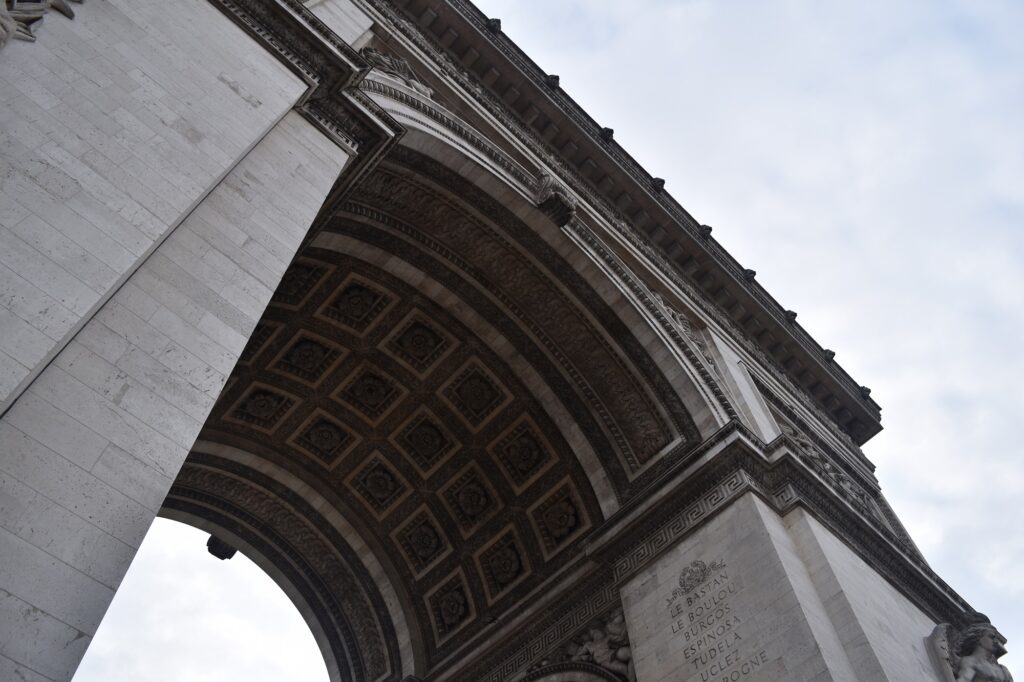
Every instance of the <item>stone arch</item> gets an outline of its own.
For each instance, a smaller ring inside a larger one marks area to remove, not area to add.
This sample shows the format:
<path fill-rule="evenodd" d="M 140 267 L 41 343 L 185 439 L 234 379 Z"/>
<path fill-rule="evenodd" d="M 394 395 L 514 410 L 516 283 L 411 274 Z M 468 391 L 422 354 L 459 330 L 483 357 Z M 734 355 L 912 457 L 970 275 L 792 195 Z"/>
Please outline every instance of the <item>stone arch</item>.
<path fill-rule="evenodd" d="M 553 249 L 562 259 L 563 272 L 574 271 L 638 339 L 688 411 L 703 438 L 737 417 L 731 395 L 687 323 L 678 324 L 685 315 L 665 305 L 654 282 L 644 282 L 635 275 L 637 254 L 610 236 L 631 230 L 622 220 L 612 226 L 600 212 L 587 212 L 566 221 L 552 215 L 539 196 L 553 191 L 563 212 L 579 199 L 551 177 L 550 158 L 537 157 L 508 142 L 509 130 L 459 103 L 401 85 L 391 74 L 372 71 L 361 87 L 406 129 L 390 158 L 399 158 L 407 173 L 445 185 L 444 193 L 471 207 L 476 216 L 505 231 L 505 238 L 517 239 L 505 228 L 516 221 L 520 240 Z"/>
<path fill-rule="evenodd" d="M 527 195 L 528 185 L 496 173 L 449 142 L 414 129 L 379 164 L 346 189 L 314 229 L 282 280 L 213 410 L 167 501 L 167 510 L 226 530 L 266 555 L 282 576 L 308 603 L 342 679 L 392 679 L 434 671 L 486 642 L 507 615 L 566 571 L 587 569 L 586 547 L 590 533 L 720 425 L 699 377 L 680 368 L 681 346 L 658 326 L 654 299 L 641 282 L 618 278 L 601 259 L 620 258 L 601 244 L 587 244 L 588 252 Z"/>
<path fill-rule="evenodd" d="M 489 305 L 496 306 L 514 329 L 525 330 L 538 350 L 552 362 L 548 377 L 560 372 L 587 404 L 580 411 L 593 413 L 603 431 L 609 443 L 598 450 L 616 453 L 619 463 L 601 462 L 609 477 L 617 476 L 615 508 L 629 496 L 628 488 L 640 489 L 642 481 L 654 478 L 663 465 L 737 416 L 713 372 L 708 371 L 695 343 L 665 311 L 657 294 L 629 273 L 619 254 L 595 236 L 595 230 L 577 218 L 561 229 L 537 206 L 525 179 L 509 180 L 514 161 L 506 158 L 503 168 L 427 131 L 411 129 L 379 167 L 351 191 L 311 244 L 333 250 L 377 251 L 378 262 L 412 281 L 429 280 L 464 297 L 476 294 L 478 302 L 462 301 L 470 315 Z M 575 341 L 590 343 L 583 350 L 596 351 L 589 366 L 573 367 L 560 349 L 573 348 Z M 567 314 L 544 316 L 527 304 L 543 300 L 544 306 Z M 593 379 L 601 374 L 622 381 L 614 389 Z M 535 285 L 532 292 L 500 285 L 506 278 L 510 283 Z M 534 276 L 532 283 L 514 278 L 516 274 Z M 507 268 L 493 266 L 518 259 Z M 556 391 L 562 400 L 570 391 Z"/>
<path fill-rule="evenodd" d="M 409 635 L 402 612 L 397 608 L 393 587 L 380 579 L 378 565 L 353 538 L 354 534 L 338 517 L 318 512 L 323 503 L 298 480 L 251 453 L 217 444 L 198 442 L 169 492 L 159 515 L 202 529 L 240 549 L 272 578 L 290 598 L 310 628 L 324 658 L 330 681 L 403 679 L 402 671 L 414 667 Z"/>

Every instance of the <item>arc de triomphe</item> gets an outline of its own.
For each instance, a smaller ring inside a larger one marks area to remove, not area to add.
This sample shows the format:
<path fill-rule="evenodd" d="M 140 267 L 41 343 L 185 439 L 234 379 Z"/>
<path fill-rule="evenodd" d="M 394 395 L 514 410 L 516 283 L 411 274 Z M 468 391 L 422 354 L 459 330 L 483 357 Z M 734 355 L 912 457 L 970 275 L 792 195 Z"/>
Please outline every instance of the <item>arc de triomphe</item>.
<path fill-rule="evenodd" d="M 604 681 L 837 680 L 999 680 L 1003 638 L 931 570 L 887 504 L 860 446 L 880 430 L 879 406 L 756 280 L 642 168 L 491 20 L 465 0 L 240 0 L 7 0 L 0 4 L 0 287 L 0 679 L 69 681 L 152 520 L 159 514 L 208 530 L 215 555 L 243 551 L 271 575 L 300 609 L 321 647 L 332 680 Z"/>

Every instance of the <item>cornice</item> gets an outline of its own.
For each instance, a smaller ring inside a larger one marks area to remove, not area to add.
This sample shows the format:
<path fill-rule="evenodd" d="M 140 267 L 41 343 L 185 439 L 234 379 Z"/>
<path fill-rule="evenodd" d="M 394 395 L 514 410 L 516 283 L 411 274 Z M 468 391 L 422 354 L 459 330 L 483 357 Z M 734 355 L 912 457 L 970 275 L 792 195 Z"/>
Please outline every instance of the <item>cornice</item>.
<path fill-rule="evenodd" d="M 298 0 L 209 0 L 213 4 L 287 66 L 310 87 L 294 108 L 351 157 L 323 206 L 320 215 L 330 215 L 356 181 L 375 165 L 400 138 L 405 129 L 358 87 L 371 67 L 363 57 L 315 16 Z M 318 218 L 308 240 L 323 221 Z"/>
<path fill-rule="evenodd" d="M 550 144 L 506 102 L 509 85 L 498 78 L 486 86 L 459 65 L 430 35 L 430 29 L 406 19 L 400 7 L 389 0 L 362 0 L 421 49 L 472 98 L 500 120 L 514 137 L 550 168 L 539 170 L 533 188 L 543 191 L 546 169 L 571 191 L 554 195 L 553 214 L 563 224 L 572 217 L 576 194 L 581 195 L 616 234 L 642 253 L 662 276 L 689 293 L 702 309 L 769 367 L 808 406 L 829 419 L 860 444 L 880 429 L 878 405 L 833 360 L 833 353 L 820 347 L 795 321 L 795 315 L 778 304 L 735 259 L 664 190 L 662 181 L 645 171 L 614 139 L 558 86 L 557 78 L 545 73 L 500 31 L 500 23 L 487 18 L 466 0 L 446 0 L 443 13 L 429 10 L 431 24 L 443 20 L 459 25 L 462 37 L 492 50 L 515 69 L 532 102 L 549 104 L 573 125 L 576 138 L 594 147 L 584 164 L 599 161 L 608 169 L 602 184 L 615 173 L 624 173 L 631 185 L 610 202 L 609 188 L 595 186 L 572 158 Z M 398 140 L 405 130 L 358 87 L 371 65 L 297 0 L 209 0 L 280 59 L 310 86 L 296 108 L 351 157 L 320 215 L 329 215 L 351 186 Z M 644 237 L 639 230 L 652 220 L 649 209 L 662 213 L 671 226 L 652 226 Z M 806 359 L 832 379 L 832 391 L 804 364 Z M 406 9 L 417 3 L 440 9 L 440 0 L 403 0 Z M 751 311 L 750 301 L 772 321 L 767 327 Z M 800 354 L 792 353 L 787 338 L 800 348 Z M 647 238 L 661 234 L 658 246 Z M 515 178 L 523 181 L 521 168 Z"/>
<path fill-rule="evenodd" d="M 851 491 L 849 482 L 821 473 L 793 438 L 782 436 L 766 445 L 736 420 L 684 456 L 642 493 L 626 504 L 588 538 L 586 554 L 593 572 L 571 592 L 550 591 L 533 620 L 536 627 L 483 653 L 467 668 L 444 673 L 445 679 L 471 679 L 492 682 L 513 679 L 527 672 L 555 647 L 567 641 L 588 621 L 617 601 L 619 590 L 679 543 L 700 529 L 742 496 L 751 492 L 781 517 L 800 506 L 829 529 L 874 570 L 936 622 L 965 623 L 974 610 L 931 569 L 919 554 L 883 522 L 884 511 L 876 509 L 869 490 Z M 868 498 L 868 503 L 857 502 L 862 494 Z"/>
<path fill-rule="evenodd" d="M 832 426 L 834 435 L 844 442 L 847 451 L 869 469 L 874 467 L 863 456 L 849 434 L 839 429 L 833 417 L 827 413 L 787 376 L 784 368 L 773 358 L 766 354 L 748 334 L 729 319 L 718 306 L 701 294 L 699 287 L 685 280 L 657 248 L 620 220 L 611 223 L 610 228 L 653 263 L 658 266 L 685 298 L 746 350 L 765 374 L 783 387 L 789 395 L 823 424 Z M 542 179 L 512 160 L 507 154 L 451 113 L 436 103 L 402 91 L 398 88 L 367 78 L 359 85 L 365 92 L 395 101 L 425 116 L 444 130 L 438 133 L 453 142 L 467 145 L 493 164 L 492 171 L 506 176 L 507 181 L 514 181 L 527 197 L 531 192 L 536 199 L 540 199 Z M 703 361 L 692 356 L 692 349 L 664 319 L 662 310 L 674 319 L 678 314 L 662 295 L 634 276 L 629 276 L 627 286 L 632 290 L 643 290 L 656 300 L 656 304 L 650 302 L 645 295 L 638 299 L 663 329 L 669 329 L 669 335 L 697 367 L 703 379 L 715 394 L 715 399 L 731 417 L 732 406 L 728 404 L 728 399 Z M 600 258 L 608 262 L 620 280 L 628 269 L 600 240 L 595 231 L 579 218 L 573 218 L 562 230 L 577 234 L 591 249 L 599 245 Z"/>
<path fill-rule="evenodd" d="M 596 541 L 588 553 L 596 562 L 608 557 L 616 584 L 622 584 L 650 562 L 706 522 L 709 517 L 746 492 L 754 492 L 781 515 L 800 505 L 821 521 L 863 559 L 921 609 L 939 621 L 956 621 L 972 611 L 967 603 L 937 575 L 911 545 L 887 524 L 883 511 L 876 507 L 875 495 L 847 477 L 824 472 L 814 461 L 817 457 L 791 438 L 783 436 L 766 445 L 739 423 L 733 421 L 695 452 L 680 461 L 680 468 L 664 473 L 658 494 L 659 502 L 619 525 L 608 539 Z M 617 518 L 629 518 L 633 505 L 625 505 L 605 525 L 615 527 Z M 716 445 L 718 450 L 692 471 L 685 471 Z M 653 494 L 637 496 L 642 501 Z"/>
<path fill-rule="evenodd" d="M 767 360 L 818 409 L 860 445 L 880 430 L 878 405 L 833 360 L 833 353 L 819 346 L 795 321 L 795 315 L 778 304 L 755 280 L 753 271 L 742 268 L 710 235 L 710 228 L 700 225 L 663 190 L 663 181 L 648 174 L 614 142 L 609 130 L 598 125 L 581 108 L 509 40 L 500 31 L 500 26 L 463 0 L 403 0 L 404 10 L 389 0 L 360 0 L 375 16 L 425 54 L 446 78 L 462 87 L 464 94 L 498 119 L 514 137 L 547 165 L 557 178 L 582 197 L 633 246 L 642 245 L 642 251 L 662 277 L 696 290 L 705 307 L 715 309 L 716 316 L 729 322 L 727 330 L 747 348 L 758 347 L 768 350 Z M 606 190 L 594 185 L 576 164 L 551 145 L 506 102 L 510 89 L 519 92 L 504 80 L 492 78 L 486 87 L 457 61 L 460 57 L 437 42 L 439 34 L 472 42 L 473 47 L 463 52 L 478 55 L 488 49 L 514 68 L 528 92 L 515 100 L 553 106 L 575 126 L 575 135 L 601 153 L 587 157 L 582 164 L 601 162 L 608 171 L 602 183 L 614 173 L 625 173 L 631 185 L 612 203 Z M 649 209 L 661 214 L 664 225 L 651 224 L 645 235 L 633 226 L 644 226 L 653 221 Z M 421 7 L 417 23 L 405 12 L 413 6 Z M 660 234 L 658 247 L 650 240 Z"/>

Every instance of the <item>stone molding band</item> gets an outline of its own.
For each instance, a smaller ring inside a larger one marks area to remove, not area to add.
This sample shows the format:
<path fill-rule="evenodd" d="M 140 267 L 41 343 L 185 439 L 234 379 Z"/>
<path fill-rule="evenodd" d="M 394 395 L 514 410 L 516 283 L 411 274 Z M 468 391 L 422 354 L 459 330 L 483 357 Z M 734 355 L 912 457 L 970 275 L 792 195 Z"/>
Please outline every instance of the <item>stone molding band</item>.
<path fill-rule="evenodd" d="M 326 636 L 338 665 L 354 681 L 374 682 L 399 679 L 401 667 L 396 634 L 383 601 L 370 574 L 349 546 L 318 512 L 296 494 L 249 467 L 214 455 L 193 452 L 168 495 L 164 508 L 203 518 L 248 542 L 278 569 L 303 596 Z"/>
<path fill-rule="evenodd" d="M 973 618 L 973 609 L 928 567 L 922 559 L 902 545 L 896 535 L 863 516 L 834 490 L 824 489 L 818 475 L 790 449 L 779 451 L 787 442 L 784 436 L 766 446 L 738 422 L 732 422 L 690 454 L 681 458 L 673 470 L 665 473 L 663 481 L 678 473 L 688 473 L 675 483 L 677 491 L 662 496 L 657 512 L 616 528 L 616 519 L 632 515 L 634 505 L 626 505 L 603 526 L 615 535 L 603 538 L 600 528 L 593 537 L 587 554 L 592 566 L 610 566 L 610 572 L 595 570 L 591 577 L 599 585 L 573 602 L 562 595 L 554 596 L 535 621 L 539 634 L 518 639 L 480 657 L 478 664 L 460 674 L 489 682 L 508 680 L 540 661 L 544 654 L 572 637 L 594 617 L 617 603 L 619 588 L 746 493 L 753 493 L 781 517 L 799 505 L 844 540 L 853 551 L 932 619 L 964 626 Z M 693 473 L 684 471 L 710 454 L 705 463 Z"/>
<path fill-rule="evenodd" d="M 494 93 L 480 85 L 474 77 L 461 68 L 433 38 L 412 23 L 391 0 L 360 0 L 382 23 L 407 39 L 433 61 L 435 67 L 449 79 L 461 85 L 465 94 L 497 118 L 518 141 L 546 163 L 558 181 L 586 200 L 597 215 L 646 256 L 660 273 L 697 301 L 702 310 L 722 324 L 737 341 L 752 354 L 758 354 L 757 345 L 746 331 L 732 319 L 717 301 L 688 281 L 680 266 L 673 264 L 642 234 L 627 225 L 627 218 L 577 169 L 564 161 L 556 150 L 527 125 Z M 878 408 L 851 379 L 803 329 L 793 324 L 781 307 L 758 285 L 745 275 L 745 270 L 700 228 L 689 214 L 662 190 L 651 195 L 674 221 L 688 233 L 693 244 L 706 251 L 731 279 L 741 284 L 752 298 L 818 363 L 858 406 L 877 420 Z M 541 78 L 536 68 L 507 38 L 488 29 L 476 9 L 459 0 L 448 3 L 458 17 L 476 30 L 529 78 Z M 651 186 L 652 178 L 602 131 L 597 131 L 605 150 L 623 167 L 641 187 Z M 854 428 L 855 419 L 841 423 L 836 415 L 827 412 L 801 388 L 794 387 L 811 408 L 824 415 L 826 422 L 861 442 L 872 431 L 863 424 Z M 595 124 L 558 88 L 544 90 L 557 99 L 558 106 L 585 131 L 595 130 Z M 788 384 L 792 382 L 778 361 L 766 356 L 767 363 L 780 379 Z"/>

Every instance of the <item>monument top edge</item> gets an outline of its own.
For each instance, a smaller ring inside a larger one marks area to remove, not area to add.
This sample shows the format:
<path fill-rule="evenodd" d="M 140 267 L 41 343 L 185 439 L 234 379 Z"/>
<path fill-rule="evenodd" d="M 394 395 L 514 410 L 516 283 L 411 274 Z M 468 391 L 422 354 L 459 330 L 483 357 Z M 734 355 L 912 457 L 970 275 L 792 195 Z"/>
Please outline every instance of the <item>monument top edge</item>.
<path fill-rule="evenodd" d="M 755 272 L 741 265 L 711 234 L 711 228 L 698 222 L 664 187 L 664 180 L 653 176 L 614 139 L 614 131 L 600 124 L 561 87 L 558 77 L 547 73 L 501 29 L 501 20 L 488 17 L 471 0 L 426 0 L 418 3 L 407 0 L 361 0 L 380 9 L 403 12 L 408 23 L 424 34 L 443 34 L 452 30 L 462 53 L 472 49 L 481 55 L 480 61 L 499 66 L 497 79 L 479 83 L 499 103 L 511 87 L 527 95 L 523 100 L 542 109 L 549 120 L 559 113 L 576 141 L 594 147 L 594 154 L 576 154 L 600 165 L 602 171 L 590 176 L 616 177 L 633 202 L 623 212 L 624 223 L 665 257 L 665 262 L 680 269 L 669 253 L 696 254 L 716 271 L 719 281 L 736 298 L 742 301 L 741 310 L 759 310 L 759 329 L 750 330 L 753 337 L 766 330 L 785 345 L 781 360 L 787 355 L 798 357 L 799 365 L 814 368 L 804 388 L 815 383 L 828 387 L 826 400 L 839 402 L 830 412 L 858 445 L 863 443 L 881 431 L 881 407 L 870 395 L 870 390 L 861 385 L 834 360 L 835 353 L 821 345 L 796 321 L 796 314 L 782 305 L 756 280 Z M 454 51 L 447 56 L 460 68 L 465 68 Z M 514 115 L 518 114 L 512 106 L 505 107 Z M 656 246 L 653 233 L 661 234 Z"/>

